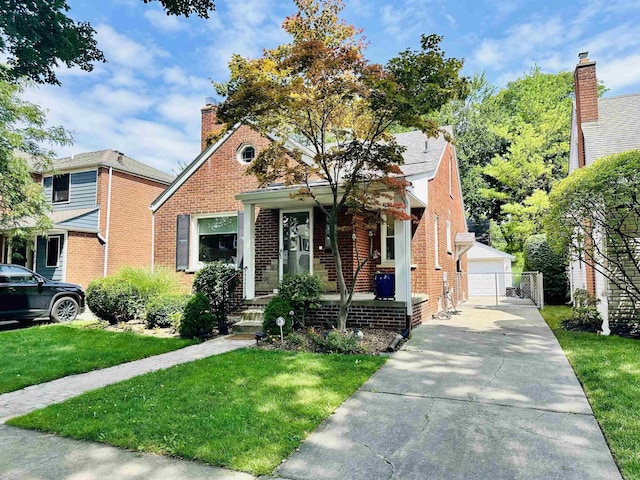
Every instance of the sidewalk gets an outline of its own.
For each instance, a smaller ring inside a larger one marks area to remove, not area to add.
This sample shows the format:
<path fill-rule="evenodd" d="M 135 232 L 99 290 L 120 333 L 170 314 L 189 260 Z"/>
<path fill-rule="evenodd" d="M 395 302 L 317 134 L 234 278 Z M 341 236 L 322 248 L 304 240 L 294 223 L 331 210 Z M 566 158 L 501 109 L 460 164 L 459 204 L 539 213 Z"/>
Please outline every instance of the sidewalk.
<path fill-rule="evenodd" d="M 586 397 L 554 336 L 535 307 L 508 306 L 504 307 L 468 307 L 450 320 L 432 321 L 415 330 L 410 341 L 322 426 L 314 432 L 276 473 L 282 479 L 308 480 L 431 479 L 621 479 Z"/>

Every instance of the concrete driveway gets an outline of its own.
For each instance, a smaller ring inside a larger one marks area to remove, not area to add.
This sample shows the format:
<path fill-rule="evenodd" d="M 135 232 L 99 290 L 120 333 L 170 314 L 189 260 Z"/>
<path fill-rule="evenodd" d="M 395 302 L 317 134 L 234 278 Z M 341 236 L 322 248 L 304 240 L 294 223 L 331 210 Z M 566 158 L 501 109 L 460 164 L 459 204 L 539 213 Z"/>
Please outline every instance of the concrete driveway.
<path fill-rule="evenodd" d="M 555 338 L 535 307 L 506 306 L 502 307 L 467 307 L 450 320 L 433 321 L 415 330 L 410 341 L 322 426 L 312 434 L 276 473 L 283 479 L 363 479 L 621 479 L 601 432 L 582 389 Z"/>

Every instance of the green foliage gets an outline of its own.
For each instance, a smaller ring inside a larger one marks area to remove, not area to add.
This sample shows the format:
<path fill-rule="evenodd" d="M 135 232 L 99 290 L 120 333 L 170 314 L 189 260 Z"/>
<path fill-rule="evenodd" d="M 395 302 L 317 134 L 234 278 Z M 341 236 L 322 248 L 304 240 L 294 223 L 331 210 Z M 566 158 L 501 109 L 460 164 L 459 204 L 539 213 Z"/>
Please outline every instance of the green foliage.
<path fill-rule="evenodd" d="M 196 274 L 193 285 L 193 291 L 204 294 L 209 300 L 218 321 L 219 325 L 226 324 L 226 315 L 230 312 L 231 300 L 239 281 L 239 274 L 241 271 L 236 265 L 227 263 L 220 261 L 216 261 L 207 264 L 200 270 Z"/>
<path fill-rule="evenodd" d="M 211 313 L 211 306 L 207 297 L 202 293 L 195 293 L 187 302 L 184 308 L 184 312 L 181 320 L 178 326 L 178 332 L 182 338 L 196 338 L 210 335 L 213 331 L 214 326 L 216 322 L 215 316 Z"/>
<path fill-rule="evenodd" d="M 154 297 L 147 303 L 146 310 L 146 324 L 147 328 L 153 328 L 157 327 L 164 328 L 172 327 L 176 328 L 180 322 L 184 309 L 189 297 L 185 295 L 175 294 L 167 294 Z"/>
<path fill-rule="evenodd" d="M 572 257 L 580 261 L 592 263 L 609 281 L 610 287 L 624 292 L 636 305 L 640 305 L 640 284 L 637 280 L 640 275 L 640 264 L 638 254 L 638 240 L 640 233 L 640 151 L 635 150 L 601 158 L 590 165 L 576 170 L 555 185 L 550 195 L 550 210 L 545 219 L 545 228 L 548 233 L 552 248 L 558 252 L 568 249 Z"/>
<path fill-rule="evenodd" d="M 91 310 L 97 317 L 114 324 L 136 318 L 142 310 L 143 305 L 134 288 L 130 283 L 124 282 L 116 277 L 106 277 L 93 280 L 89 285 L 86 291 L 86 303 Z"/>
<path fill-rule="evenodd" d="M 54 152 L 41 145 L 67 145 L 71 143 L 71 136 L 61 127 L 46 127 L 46 113 L 38 106 L 22 100 L 20 96 L 23 91 L 22 85 L 9 83 L 0 79 L 0 229 L 9 230 L 18 235 L 24 232 L 25 219 L 30 219 L 29 223 L 35 221 L 35 229 L 43 230 L 51 226 L 47 216 L 49 209 L 41 184 L 32 180 L 31 171 L 50 170 Z"/>
<path fill-rule="evenodd" d="M 312 347 L 315 352 L 326 353 L 337 353 L 344 354 L 355 353 L 359 351 L 358 339 L 350 332 L 340 332 L 334 329 L 329 332 L 326 336 L 318 333 L 313 330 L 309 330 L 309 337 Z"/>
<path fill-rule="evenodd" d="M 487 217 L 500 223 L 510 252 L 521 251 L 526 238 L 533 234 L 542 233 L 542 218 L 549 207 L 548 193 L 554 181 L 565 176 L 568 161 L 573 85 L 573 75 L 567 71 L 554 74 L 543 73 L 535 66 L 529 73 L 514 81 L 498 92 L 486 82 L 484 76 L 474 78 L 471 95 L 466 103 L 456 102 L 440 114 L 454 125 L 465 205 L 471 218 Z"/>
<path fill-rule="evenodd" d="M 270 301 L 266 307 L 263 316 L 263 332 L 270 335 L 280 335 L 280 328 L 276 323 L 276 319 L 282 316 L 285 320 L 285 325 L 282 327 L 284 336 L 290 334 L 293 330 L 293 320 L 290 314 L 293 310 L 289 300 L 279 295 L 270 300 Z"/>
<path fill-rule="evenodd" d="M 279 296 L 288 300 L 295 314 L 296 320 L 300 326 L 304 326 L 306 315 L 309 309 L 320 308 L 320 297 L 322 290 L 322 285 L 320 279 L 316 276 L 308 274 L 293 274 L 295 275 L 286 274 L 278 285 Z"/>
<path fill-rule="evenodd" d="M 306 343 L 306 337 L 304 334 L 296 332 L 292 332 L 286 337 L 286 341 L 287 341 L 291 344 L 297 347 L 301 347 L 305 345 Z"/>
<path fill-rule="evenodd" d="M 141 300 L 145 304 L 154 297 L 161 296 L 183 291 L 184 289 L 180 282 L 179 276 L 172 270 L 166 267 L 160 266 L 155 267 L 153 271 L 146 267 L 137 267 L 125 266 L 115 276 L 122 281 L 131 284 L 135 290 L 137 295 Z"/>
<path fill-rule="evenodd" d="M 567 291 L 568 290 L 566 269 L 567 265 L 566 256 L 554 252 L 549 245 L 545 234 L 537 234 L 529 237 L 526 241 L 524 247 L 524 271 L 540 271 L 543 275 L 544 297 L 545 303 L 554 304 L 561 304 L 566 301 Z"/>

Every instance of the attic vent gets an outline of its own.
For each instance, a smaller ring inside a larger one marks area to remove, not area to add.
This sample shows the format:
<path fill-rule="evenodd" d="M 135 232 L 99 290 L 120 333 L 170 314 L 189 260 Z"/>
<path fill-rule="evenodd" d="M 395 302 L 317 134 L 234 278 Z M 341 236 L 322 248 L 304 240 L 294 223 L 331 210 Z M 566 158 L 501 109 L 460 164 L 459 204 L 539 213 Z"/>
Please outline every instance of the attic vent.
<path fill-rule="evenodd" d="M 123 153 L 119 151 L 115 151 L 116 154 L 118 155 L 116 159 L 117 162 L 123 164 L 123 158 L 124 154 Z"/>

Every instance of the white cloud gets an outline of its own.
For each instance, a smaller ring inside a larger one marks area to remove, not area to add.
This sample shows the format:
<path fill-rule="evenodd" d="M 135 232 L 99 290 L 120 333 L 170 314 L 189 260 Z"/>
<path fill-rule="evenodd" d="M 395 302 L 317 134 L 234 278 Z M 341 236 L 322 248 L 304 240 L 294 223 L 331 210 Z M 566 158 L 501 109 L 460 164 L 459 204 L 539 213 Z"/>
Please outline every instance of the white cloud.
<path fill-rule="evenodd" d="M 598 63 L 598 69 L 597 73 L 599 80 L 603 81 L 606 87 L 612 90 L 620 89 L 640 83 L 640 54 L 633 54 L 625 57 L 600 61 Z"/>
<path fill-rule="evenodd" d="M 152 44 L 142 44 L 118 32 L 110 26 L 105 24 L 101 24 L 96 27 L 98 44 L 103 51 L 108 62 L 114 64 L 136 70 L 152 71 L 156 66 L 156 62 L 158 58 L 165 58 L 169 56 L 167 52 L 159 48 Z"/>
<path fill-rule="evenodd" d="M 187 24 L 181 20 L 181 18 L 174 15 L 168 15 L 164 12 L 159 10 L 153 10 L 149 9 L 144 12 L 144 16 L 155 28 L 164 32 L 170 32 L 172 33 L 182 31 L 187 29 Z"/>

